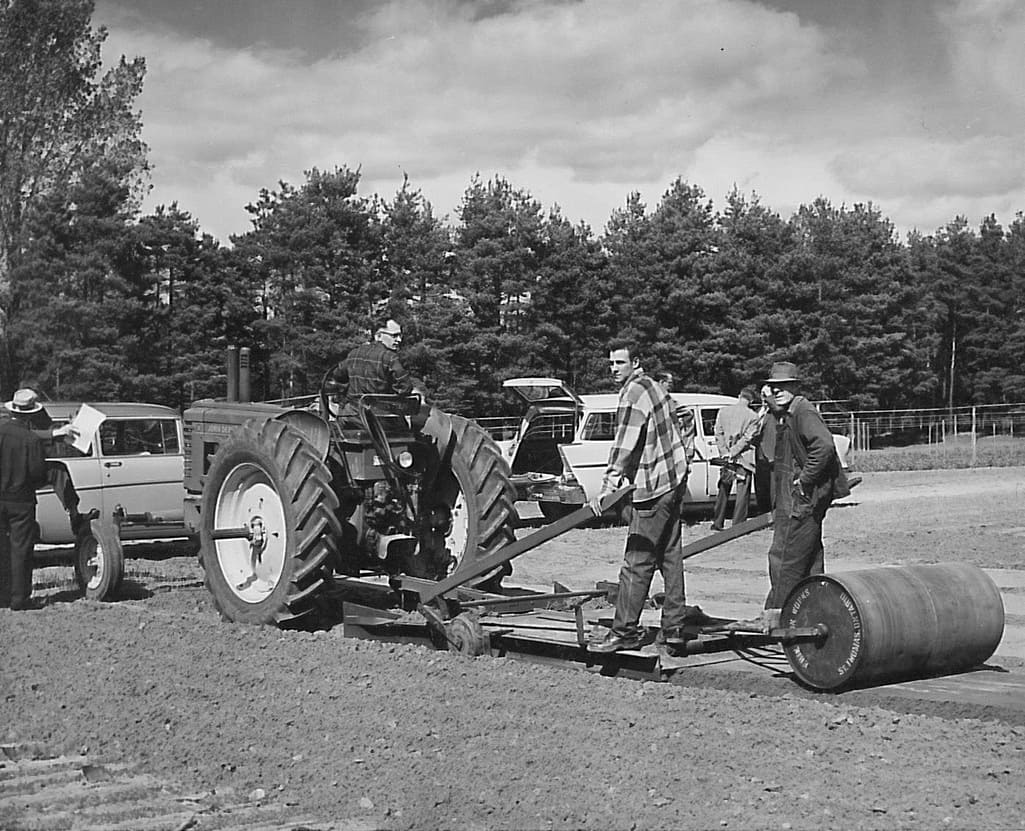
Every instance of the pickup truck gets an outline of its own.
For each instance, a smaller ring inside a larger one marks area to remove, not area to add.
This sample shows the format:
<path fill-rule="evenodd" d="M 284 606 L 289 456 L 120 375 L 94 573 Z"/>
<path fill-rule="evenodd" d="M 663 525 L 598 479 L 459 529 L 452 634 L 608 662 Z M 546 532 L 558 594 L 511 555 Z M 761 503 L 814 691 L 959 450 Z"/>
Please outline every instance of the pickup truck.
<path fill-rule="evenodd" d="M 598 493 L 614 435 L 618 393 L 576 394 L 559 379 L 543 377 L 525 377 L 506 380 L 503 386 L 518 396 L 526 405 L 526 410 L 515 430 L 507 429 L 495 438 L 511 466 L 519 498 L 537 502 L 543 515 L 551 520 L 579 507 Z M 691 410 L 695 421 L 695 452 L 684 498 L 684 507 L 707 508 L 715 504 L 720 468 L 711 461 L 719 455 L 714 435 L 716 416 L 722 407 L 737 402 L 735 397 L 706 393 L 671 393 L 676 405 Z M 842 463 L 848 467 L 851 441 L 845 436 L 834 434 L 834 441 Z"/>
<path fill-rule="evenodd" d="M 79 512 L 86 514 L 93 510 L 98 519 L 90 524 L 96 533 L 78 536 L 72 532 L 68 515 L 51 486 L 38 489 L 37 521 L 40 533 L 36 557 L 47 557 L 46 547 L 74 545 L 76 576 L 86 596 L 102 598 L 114 591 L 123 571 L 119 540 L 144 540 L 187 537 L 183 508 L 184 493 L 183 476 L 184 466 L 182 422 L 178 412 L 168 407 L 144 403 L 90 403 L 104 417 L 93 435 L 87 452 L 81 452 L 59 438 L 46 446 L 48 460 L 64 464 L 80 498 Z M 56 427 L 72 420 L 80 405 L 67 402 L 46 402 L 45 407 Z M 115 537 L 100 532 L 100 528 L 111 530 L 116 521 L 118 527 Z"/>

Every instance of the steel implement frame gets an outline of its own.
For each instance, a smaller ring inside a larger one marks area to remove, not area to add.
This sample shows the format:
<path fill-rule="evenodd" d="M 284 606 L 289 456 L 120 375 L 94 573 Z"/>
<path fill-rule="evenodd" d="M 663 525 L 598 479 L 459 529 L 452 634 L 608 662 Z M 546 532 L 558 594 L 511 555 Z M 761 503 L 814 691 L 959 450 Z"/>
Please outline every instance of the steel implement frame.
<path fill-rule="evenodd" d="M 746 535 L 763 529 L 773 524 L 773 517 L 771 512 L 737 523 L 726 530 L 707 535 L 683 547 L 683 558 L 687 559 L 705 551 Z"/>
<path fill-rule="evenodd" d="M 391 585 L 418 598 L 419 623 L 404 613 L 344 601 L 344 634 L 351 636 L 395 642 L 429 642 L 441 648 L 454 646 L 445 627 L 458 613 L 479 613 L 494 656 L 559 664 L 573 663 L 605 675 L 624 675 L 661 681 L 684 666 L 651 651 L 621 652 L 606 654 L 588 653 L 582 602 L 609 593 L 604 589 L 571 591 L 557 583 L 552 593 L 526 591 L 516 595 L 499 595 L 469 587 L 466 583 L 592 519 L 595 514 L 588 505 L 512 543 L 455 574 L 438 582 L 402 575 Z M 776 629 L 768 634 L 726 630 L 715 624 L 701 628 L 702 638 L 688 642 L 678 660 L 697 653 L 736 651 L 738 642 L 768 644 L 820 639 L 828 635 L 821 626 L 798 629 Z M 771 512 L 737 524 L 724 531 L 710 534 L 682 547 L 685 559 L 773 525 Z M 634 488 L 627 485 L 602 500 L 603 512 L 618 503 Z M 568 602 L 570 608 L 560 612 L 539 610 L 536 604 L 550 601 Z M 574 633 L 570 641 L 543 636 L 544 630 Z"/>
<path fill-rule="evenodd" d="M 595 517 L 594 513 L 589 506 L 584 506 L 548 525 L 502 548 L 490 555 L 475 561 L 467 567 L 435 583 L 425 586 L 421 584 L 415 587 L 420 596 L 420 602 L 426 604 L 478 577 L 483 575 L 523 554 Z M 620 488 L 603 498 L 600 504 L 603 513 L 613 507 L 634 490 L 633 484 Z"/>

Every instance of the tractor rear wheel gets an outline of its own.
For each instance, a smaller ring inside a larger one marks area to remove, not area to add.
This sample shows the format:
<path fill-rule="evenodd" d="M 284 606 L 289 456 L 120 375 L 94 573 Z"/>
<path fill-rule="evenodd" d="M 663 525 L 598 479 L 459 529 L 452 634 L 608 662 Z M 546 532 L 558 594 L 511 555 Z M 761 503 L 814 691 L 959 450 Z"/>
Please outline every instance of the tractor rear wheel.
<path fill-rule="evenodd" d="M 201 515 L 201 558 L 206 584 L 222 617 L 235 622 L 284 625 L 315 611 L 315 598 L 325 586 L 324 567 L 333 557 L 342 532 L 336 513 L 338 503 L 327 467 L 301 432 L 281 421 L 250 421 L 237 430 L 220 446 L 211 463 L 204 488 Z"/>
<path fill-rule="evenodd" d="M 497 444 L 479 425 L 463 417 L 447 414 L 435 409 L 425 423 L 422 432 L 435 440 L 441 465 L 425 497 L 429 508 L 440 508 L 449 512 L 452 521 L 443 541 L 431 555 L 436 580 L 454 574 L 514 541 L 515 507 L 515 491 L 510 481 L 511 471 Z M 511 572 L 509 565 L 492 570 L 470 581 L 471 585 L 496 587 L 503 576 Z"/>

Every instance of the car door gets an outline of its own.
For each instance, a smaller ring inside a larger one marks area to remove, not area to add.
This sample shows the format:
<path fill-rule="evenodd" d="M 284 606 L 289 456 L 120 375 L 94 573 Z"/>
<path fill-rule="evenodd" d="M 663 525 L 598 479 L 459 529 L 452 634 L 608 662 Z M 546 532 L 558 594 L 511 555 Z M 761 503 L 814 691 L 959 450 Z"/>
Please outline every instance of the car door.
<path fill-rule="evenodd" d="M 586 414 L 576 441 L 560 448 L 575 477 L 589 499 L 599 492 L 615 432 L 616 411 L 599 411 Z M 719 406 L 691 406 L 695 419 L 695 451 L 684 497 L 685 502 L 703 504 L 714 500 L 716 496 L 719 468 L 709 463 L 709 459 L 717 455 L 712 433 Z"/>
<path fill-rule="evenodd" d="M 616 413 L 613 409 L 606 411 L 594 411 L 586 413 L 581 424 L 576 441 L 561 446 L 562 455 L 589 500 L 600 492 L 601 484 L 608 462 L 609 455 L 615 435 L 616 421 Z"/>
<path fill-rule="evenodd" d="M 45 449 L 48 461 L 63 463 L 68 471 L 79 498 L 79 511 L 86 514 L 93 509 L 102 509 L 102 478 L 95 435 L 87 453 L 83 453 L 61 440 L 50 442 Z M 44 544 L 60 545 L 74 542 L 68 515 L 51 486 L 47 485 L 37 491 L 37 519 L 40 529 L 40 542 Z M 54 420 L 55 426 L 59 426 L 67 420 Z"/>
<path fill-rule="evenodd" d="M 555 475 L 561 472 L 562 464 L 557 447 L 573 440 L 581 408 L 581 400 L 558 379 L 543 377 L 523 377 L 504 380 L 503 388 L 515 394 L 527 407 L 514 438 L 498 442 L 514 474 L 519 476 L 541 473 Z"/>
<path fill-rule="evenodd" d="M 714 435 L 714 425 L 720 409 L 719 405 L 700 405 L 692 408 L 695 416 L 696 435 L 695 440 L 695 454 L 688 483 L 688 495 L 691 500 L 697 502 L 705 502 L 714 501 L 717 495 L 720 467 L 710 464 L 710 459 L 717 458 L 719 454 Z"/>
<path fill-rule="evenodd" d="M 149 514 L 165 522 L 148 527 L 145 523 L 125 529 L 124 536 L 135 537 L 150 535 L 159 536 L 161 531 L 181 533 L 179 528 L 183 518 L 183 455 L 178 421 L 174 418 L 112 418 L 105 419 L 99 428 L 100 464 L 103 487 L 103 511 L 108 514 L 120 507 L 129 515 Z"/>

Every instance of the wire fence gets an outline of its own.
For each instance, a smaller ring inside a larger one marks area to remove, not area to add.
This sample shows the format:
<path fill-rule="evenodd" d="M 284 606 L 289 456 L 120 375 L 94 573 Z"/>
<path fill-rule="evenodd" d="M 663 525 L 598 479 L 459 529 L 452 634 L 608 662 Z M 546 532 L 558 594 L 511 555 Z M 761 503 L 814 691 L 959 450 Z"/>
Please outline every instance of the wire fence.
<path fill-rule="evenodd" d="M 979 405 L 948 408 L 824 412 L 822 416 L 833 432 L 842 433 L 851 437 L 855 450 L 865 450 L 882 447 L 940 444 L 963 437 L 975 438 L 1005 436 L 1015 438 L 1025 438 L 1025 404 L 1002 404 L 998 405 Z"/>
<path fill-rule="evenodd" d="M 940 408 L 824 412 L 823 416 L 832 431 L 849 436 L 852 442 L 853 464 L 860 469 L 906 469 L 1019 465 L 1025 460 L 1025 426 L 1025 404 L 1001 404 Z"/>

